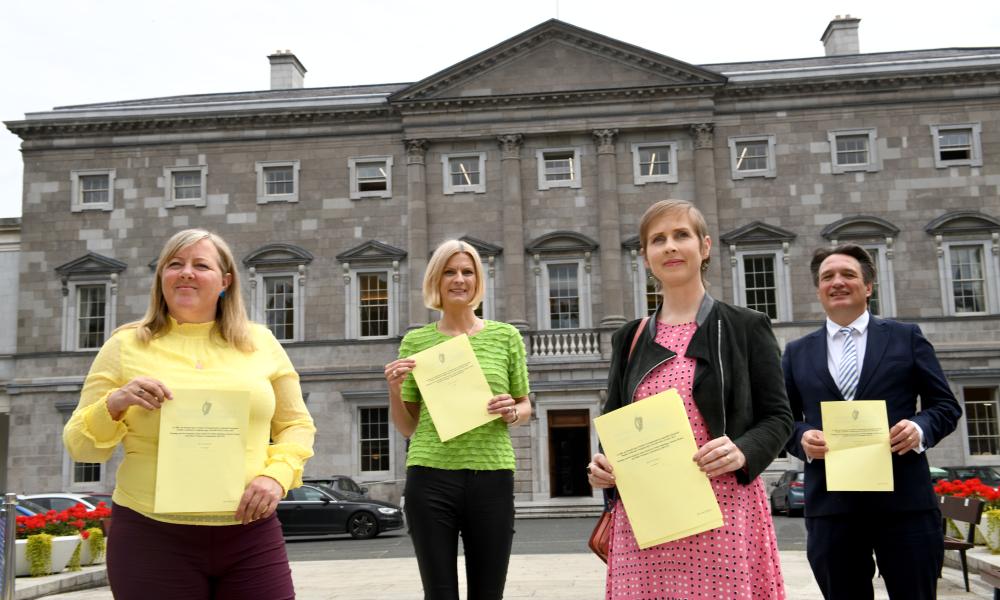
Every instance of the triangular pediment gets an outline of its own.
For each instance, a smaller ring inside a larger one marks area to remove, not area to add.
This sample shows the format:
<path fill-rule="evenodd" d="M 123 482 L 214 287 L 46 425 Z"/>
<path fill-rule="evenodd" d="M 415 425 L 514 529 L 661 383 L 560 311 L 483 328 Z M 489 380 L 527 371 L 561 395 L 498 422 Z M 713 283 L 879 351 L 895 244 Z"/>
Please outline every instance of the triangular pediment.
<path fill-rule="evenodd" d="M 336 259 L 340 262 L 370 262 L 400 260 L 406 256 L 406 251 L 375 240 L 369 240 L 336 256 Z"/>
<path fill-rule="evenodd" d="M 514 96 L 595 90 L 643 88 L 662 86 L 681 86 L 718 85 L 724 83 L 727 78 L 717 73 L 553 19 L 546 22 L 393 94 L 391 101 L 435 100 L 448 98 Z"/>
<path fill-rule="evenodd" d="M 941 216 L 933 220 L 924 228 L 930 235 L 949 234 L 982 233 L 987 233 L 1000 230 L 1000 220 L 989 215 L 976 211 L 954 211 Z"/>
<path fill-rule="evenodd" d="M 113 273 L 119 273 L 127 268 L 127 264 L 123 262 L 92 252 L 88 252 L 87 254 L 57 267 L 54 269 L 57 273 L 63 276 L 83 276 L 95 274 L 105 275 Z"/>
<path fill-rule="evenodd" d="M 641 250 L 641 245 L 640 240 L 638 235 L 634 235 L 622 241 L 622 248 L 628 250 Z"/>
<path fill-rule="evenodd" d="M 248 254 L 243 260 L 243 264 L 248 267 L 277 266 L 302 265 L 311 263 L 314 257 L 310 252 L 296 245 L 281 243 L 273 243 L 261 247 Z"/>
<path fill-rule="evenodd" d="M 498 246 L 471 236 L 466 235 L 459 238 L 462 241 L 467 243 L 477 250 L 480 256 L 486 258 L 484 257 L 496 256 L 502 253 L 502 248 Z"/>
<path fill-rule="evenodd" d="M 822 230 L 821 235 L 828 240 L 877 238 L 894 237 L 899 233 L 899 228 L 887 221 L 876 216 L 856 215 L 858 216 L 847 217 L 830 224 Z"/>
<path fill-rule="evenodd" d="M 540 254 L 562 252 L 592 252 L 598 248 L 598 243 L 587 236 L 573 231 L 555 231 L 543 235 L 530 242 L 526 248 L 529 254 Z"/>
<path fill-rule="evenodd" d="M 755 221 L 746 225 L 721 235 L 720 238 L 723 243 L 730 244 L 755 244 L 787 242 L 796 238 L 795 233 L 785 229 L 759 221 Z"/>

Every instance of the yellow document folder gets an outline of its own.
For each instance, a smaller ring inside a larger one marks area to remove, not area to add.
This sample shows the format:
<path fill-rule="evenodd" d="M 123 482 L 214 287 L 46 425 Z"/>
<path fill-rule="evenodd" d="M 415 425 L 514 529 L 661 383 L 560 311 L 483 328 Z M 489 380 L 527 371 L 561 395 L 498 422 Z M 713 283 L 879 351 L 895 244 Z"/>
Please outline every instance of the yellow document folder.
<path fill-rule="evenodd" d="M 850 401 L 821 401 L 821 410 L 824 434 L 828 448 L 825 458 L 826 481 L 828 491 L 894 491 L 891 449 L 886 404 L 884 400 L 854 400 Z"/>
<path fill-rule="evenodd" d="M 708 477 L 692 459 L 697 450 L 692 430 L 681 398 L 675 389 L 671 389 L 633 403 L 596 418 L 594 424 L 606 454 L 613 468 L 617 486 L 639 547 L 646 548 L 723 526 L 723 517 Z"/>
<path fill-rule="evenodd" d="M 165 402 L 160 410 L 160 420 L 154 509 L 155 513 L 184 513 L 235 512 L 246 485 L 246 460 L 245 437 L 249 420 L 249 392 L 233 391 L 173 389 L 173 399 Z"/>
<path fill-rule="evenodd" d="M 493 395 L 467 335 L 463 334 L 410 356 L 417 362 L 412 372 L 440 439 L 444 442 L 495 419 L 501 415 L 487 413 L 487 404 Z"/>

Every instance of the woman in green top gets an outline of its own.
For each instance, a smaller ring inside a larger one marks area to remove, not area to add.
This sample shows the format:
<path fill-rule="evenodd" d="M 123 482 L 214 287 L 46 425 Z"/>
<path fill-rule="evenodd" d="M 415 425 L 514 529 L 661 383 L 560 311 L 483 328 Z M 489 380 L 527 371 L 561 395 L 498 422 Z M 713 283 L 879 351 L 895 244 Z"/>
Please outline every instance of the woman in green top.
<path fill-rule="evenodd" d="M 408 333 L 400 345 L 399 358 L 384 367 L 389 387 L 391 416 L 397 429 L 410 440 L 408 451 L 405 510 L 427 600 L 458 600 L 457 558 L 458 536 L 463 536 L 469 600 L 502 599 L 512 541 L 514 512 L 513 491 L 515 460 L 508 427 L 526 423 L 531 414 L 524 343 L 518 331 L 508 324 L 476 318 L 475 311 L 484 295 L 484 282 L 480 258 L 474 247 L 456 239 L 443 242 L 431 256 L 423 282 L 423 296 L 426 307 L 442 311 L 441 319 Z M 442 443 L 414 379 L 408 376 L 416 364 L 409 356 L 461 334 L 467 334 L 494 396 L 486 404 L 487 411 L 501 417 Z"/>

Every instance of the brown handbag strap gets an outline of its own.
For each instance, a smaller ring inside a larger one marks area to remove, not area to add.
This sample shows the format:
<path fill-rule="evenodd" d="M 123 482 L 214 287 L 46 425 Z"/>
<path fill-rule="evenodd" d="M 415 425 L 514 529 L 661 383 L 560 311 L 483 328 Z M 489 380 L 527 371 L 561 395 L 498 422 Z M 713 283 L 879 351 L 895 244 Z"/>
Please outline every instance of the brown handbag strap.
<path fill-rule="evenodd" d="M 628 359 L 630 359 L 638 340 L 641 333 L 645 327 L 649 319 L 649 316 L 645 316 L 641 321 L 636 331 L 632 340 L 629 352 Z"/>

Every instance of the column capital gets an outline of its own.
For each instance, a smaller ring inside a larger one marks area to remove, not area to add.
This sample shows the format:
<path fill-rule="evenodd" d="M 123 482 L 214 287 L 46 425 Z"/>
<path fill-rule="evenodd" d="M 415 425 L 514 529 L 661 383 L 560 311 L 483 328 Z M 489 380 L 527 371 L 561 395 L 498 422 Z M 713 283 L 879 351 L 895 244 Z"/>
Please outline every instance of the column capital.
<path fill-rule="evenodd" d="M 700 123 L 691 125 L 690 129 L 694 140 L 694 145 L 695 149 L 711 149 L 714 144 L 714 124 L 710 123 Z"/>
<path fill-rule="evenodd" d="M 592 134 L 594 138 L 598 154 L 615 154 L 615 143 L 618 133 L 618 129 L 599 129 L 593 131 Z"/>
<path fill-rule="evenodd" d="M 497 136 L 497 140 L 502 153 L 502 159 L 521 159 L 521 149 L 523 145 L 523 134 L 504 134 Z"/>
<path fill-rule="evenodd" d="M 424 164 L 425 155 L 429 142 L 425 139 L 408 139 L 404 141 L 407 154 L 407 164 Z"/>

